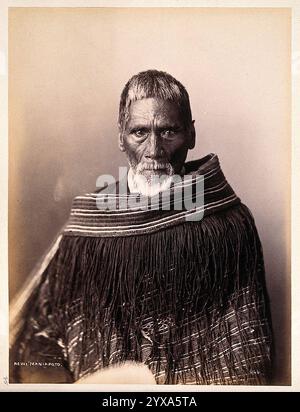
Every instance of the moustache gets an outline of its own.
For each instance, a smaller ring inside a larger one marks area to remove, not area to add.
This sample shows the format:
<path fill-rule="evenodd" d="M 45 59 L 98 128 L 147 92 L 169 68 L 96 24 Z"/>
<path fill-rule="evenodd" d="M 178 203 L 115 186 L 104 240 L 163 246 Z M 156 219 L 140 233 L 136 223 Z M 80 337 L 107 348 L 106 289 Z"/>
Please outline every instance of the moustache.
<path fill-rule="evenodd" d="M 140 173 L 144 171 L 149 171 L 166 170 L 164 171 L 172 172 L 173 169 L 170 163 L 165 162 L 152 161 L 148 162 L 145 162 L 139 163 L 136 169 L 136 173 Z"/>

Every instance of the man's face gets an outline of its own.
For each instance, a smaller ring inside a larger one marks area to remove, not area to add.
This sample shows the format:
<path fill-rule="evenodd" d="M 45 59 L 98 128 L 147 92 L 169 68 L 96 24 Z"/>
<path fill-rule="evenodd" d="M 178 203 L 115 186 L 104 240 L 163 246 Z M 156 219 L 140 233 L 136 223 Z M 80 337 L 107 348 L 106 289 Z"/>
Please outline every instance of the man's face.
<path fill-rule="evenodd" d="M 145 98 L 131 103 L 129 114 L 129 118 L 125 126 L 124 130 L 120 132 L 120 149 L 126 153 L 130 165 L 134 172 L 142 175 L 147 178 L 154 175 L 167 175 L 178 174 L 181 170 L 186 158 L 188 150 L 194 147 L 195 134 L 193 123 L 186 130 L 180 111 L 175 103 L 154 98 Z"/>

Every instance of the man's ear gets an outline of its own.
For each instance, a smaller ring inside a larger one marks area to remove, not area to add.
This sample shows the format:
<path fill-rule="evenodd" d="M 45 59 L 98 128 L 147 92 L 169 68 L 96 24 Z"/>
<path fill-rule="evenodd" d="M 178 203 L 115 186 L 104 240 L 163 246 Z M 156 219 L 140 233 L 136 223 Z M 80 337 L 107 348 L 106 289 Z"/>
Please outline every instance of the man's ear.
<path fill-rule="evenodd" d="M 125 151 L 124 144 L 123 134 L 121 126 L 119 124 L 119 134 L 118 138 L 119 142 L 119 147 L 120 151 L 124 152 Z"/>
<path fill-rule="evenodd" d="M 188 148 L 191 149 L 193 149 L 195 146 L 196 134 L 194 125 L 195 121 L 196 120 L 192 120 L 192 123 L 190 127 L 190 136 Z"/>

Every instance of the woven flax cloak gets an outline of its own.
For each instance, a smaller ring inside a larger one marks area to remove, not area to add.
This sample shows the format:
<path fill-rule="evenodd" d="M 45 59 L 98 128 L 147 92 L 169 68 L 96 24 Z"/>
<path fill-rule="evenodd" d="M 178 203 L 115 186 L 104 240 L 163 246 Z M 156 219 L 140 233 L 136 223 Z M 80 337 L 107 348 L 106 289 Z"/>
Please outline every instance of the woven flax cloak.
<path fill-rule="evenodd" d="M 269 382 L 271 367 L 271 326 L 266 288 L 262 250 L 253 218 L 246 206 L 242 204 L 224 177 L 217 156 L 213 154 L 185 164 L 185 174 L 204 179 L 204 206 L 192 212 L 204 214 L 201 220 L 190 221 L 185 218 L 190 211 L 175 210 L 135 210 L 117 207 L 113 210 L 98 210 L 97 201 L 102 192 L 80 196 L 74 199 L 69 221 L 23 295 L 15 305 L 11 334 L 13 341 L 10 358 L 11 382 L 22 382 L 23 370 L 36 363 L 51 374 L 56 367 L 60 375 L 56 380 L 73 382 L 105 367 L 130 360 L 147 364 L 158 384 L 264 384 Z M 60 378 L 65 373 L 68 379 Z"/>

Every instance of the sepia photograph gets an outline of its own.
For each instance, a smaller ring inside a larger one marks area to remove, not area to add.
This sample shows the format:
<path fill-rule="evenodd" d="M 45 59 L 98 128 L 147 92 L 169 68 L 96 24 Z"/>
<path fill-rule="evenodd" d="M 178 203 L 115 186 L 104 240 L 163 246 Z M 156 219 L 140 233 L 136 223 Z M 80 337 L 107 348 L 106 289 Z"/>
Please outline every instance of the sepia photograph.
<path fill-rule="evenodd" d="M 206 385 L 288 386 L 292 384 L 291 351 L 291 271 L 292 23 L 291 9 L 287 7 L 8 7 L 8 235 L 9 347 L 9 384 L 117 384 L 199 388 Z"/>

